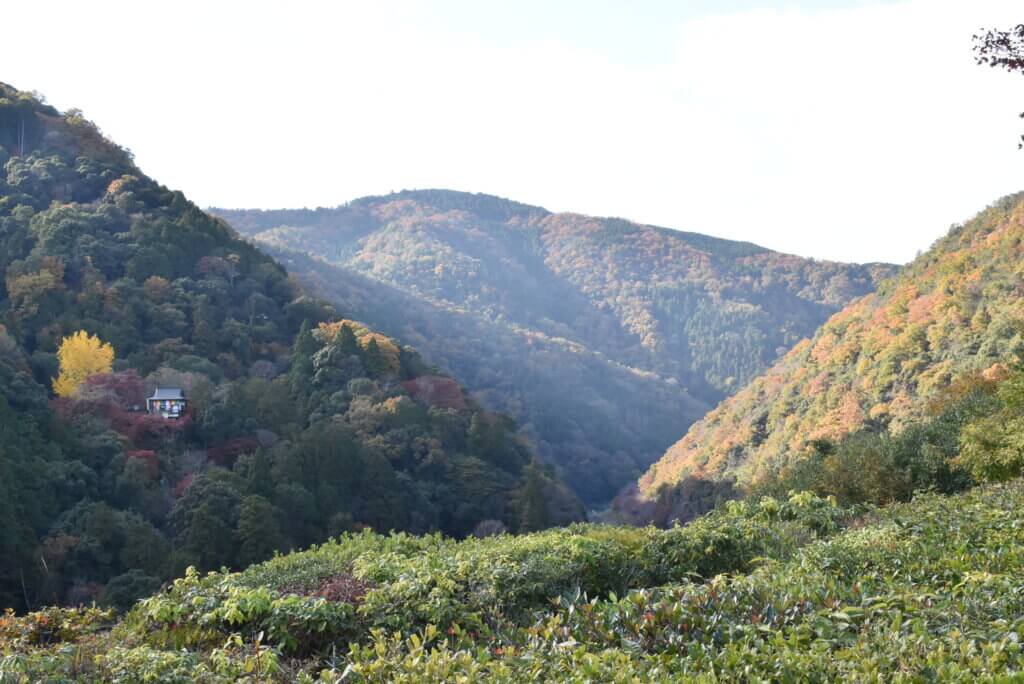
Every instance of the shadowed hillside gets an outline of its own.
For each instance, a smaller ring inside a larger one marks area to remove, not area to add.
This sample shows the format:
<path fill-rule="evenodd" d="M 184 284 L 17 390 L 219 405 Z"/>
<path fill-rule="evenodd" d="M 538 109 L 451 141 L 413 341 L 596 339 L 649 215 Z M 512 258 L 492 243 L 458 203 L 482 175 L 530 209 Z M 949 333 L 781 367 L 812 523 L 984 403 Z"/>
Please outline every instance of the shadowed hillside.
<path fill-rule="evenodd" d="M 777 253 L 759 246 L 610 219 L 561 214 L 490 196 L 428 189 L 360 199 L 334 209 L 265 211 L 212 210 L 287 262 L 291 270 L 326 299 L 340 301 L 368 322 L 414 343 L 427 359 L 458 376 L 485 406 L 513 414 L 547 461 L 555 463 L 590 505 L 601 505 L 645 468 L 697 418 L 814 330 L 832 313 L 894 272 L 894 266 L 821 262 Z"/>

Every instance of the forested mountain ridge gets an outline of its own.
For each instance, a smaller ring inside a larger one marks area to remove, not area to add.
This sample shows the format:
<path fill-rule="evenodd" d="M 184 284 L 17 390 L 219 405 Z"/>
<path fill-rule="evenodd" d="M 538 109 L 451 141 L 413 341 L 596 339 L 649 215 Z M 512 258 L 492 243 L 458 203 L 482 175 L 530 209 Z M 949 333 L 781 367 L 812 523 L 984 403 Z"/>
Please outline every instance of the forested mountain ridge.
<path fill-rule="evenodd" d="M 755 245 L 610 219 L 558 213 L 492 196 L 426 189 L 359 199 L 337 208 L 309 210 L 210 210 L 267 247 L 309 286 L 383 330 L 413 342 L 428 358 L 460 379 L 485 406 L 514 415 L 548 462 L 555 464 L 590 505 L 602 505 L 644 469 L 696 419 L 822 323 L 832 313 L 896 271 L 894 266 L 825 263 L 782 254 Z"/>
<path fill-rule="evenodd" d="M 775 365 L 698 422 L 640 481 L 641 490 L 652 497 L 662 486 L 672 486 L 686 478 L 736 477 L 742 484 L 755 484 L 794 467 L 812 452 L 823 450 L 860 430 L 899 432 L 943 408 L 950 396 L 963 395 L 980 383 L 1000 381 L 1024 351 L 1024 195 L 1016 194 L 1002 199 L 962 226 L 957 226 L 875 293 L 860 298 L 830 318 L 812 338 L 800 343 Z"/>
<path fill-rule="evenodd" d="M 0 84 L 0 516 L 0 607 L 88 601 L 124 606 L 191 564 L 202 568 L 239 567 L 285 550 L 315 543 L 344 530 L 365 527 L 467 535 L 482 522 L 490 529 L 533 529 L 582 518 L 580 502 L 533 455 L 507 418 L 480 410 L 457 383 L 427 367 L 412 348 L 352 320 L 350 314 L 304 294 L 278 263 L 186 199 L 153 181 L 76 110 L 60 113 L 37 96 Z M 88 351 L 69 351 L 71 337 L 89 340 L 114 357 L 103 370 L 49 392 Z M 155 386 L 181 387 L 190 404 L 180 421 L 141 411 Z"/>

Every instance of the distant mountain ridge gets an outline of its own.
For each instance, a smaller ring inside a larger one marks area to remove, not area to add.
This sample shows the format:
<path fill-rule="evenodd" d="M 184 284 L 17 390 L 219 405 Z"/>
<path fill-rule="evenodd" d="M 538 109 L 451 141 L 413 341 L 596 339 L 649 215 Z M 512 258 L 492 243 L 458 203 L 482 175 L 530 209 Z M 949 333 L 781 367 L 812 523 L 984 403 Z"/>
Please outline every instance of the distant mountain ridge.
<path fill-rule="evenodd" d="M 662 487 L 675 485 L 688 477 L 703 479 L 737 478 L 741 484 L 753 484 L 800 461 L 819 440 L 837 441 L 865 427 L 898 431 L 929 413 L 929 404 L 970 376 L 998 379 L 1024 349 L 1024 192 L 1001 199 L 962 226 L 957 226 L 877 291 L 854 301 L 827 321 L 812 338 L 799 343 L 777 363 L 697 423 L 640 480 L 640 488 L 651 497 Z"/>
<path fill-rule="evenodd" d="M 829 315 L 897 271 L 895 266 L 838 264 L 781 254 L 757 245 L 633 223 L 627 220 L 558 213 L 493 196 L 442 190 L 418 190 L 358 199 L 336 208 L 308 210 L 210 210 L 268 249 L 326 298 L 349 297 L 345 305 L 375 326 L 412 342 L 427 358 L 455 375 L 488 407 L 514 415 L 548 461 L 558 465 L 588 503 L 601 506 L 644 469 L 696 419 L 818 327 Z M 345 282 L 347 293 L 331 292 L 337 282 Z M 352 289 L 366 293 L 356 302 Z"/>

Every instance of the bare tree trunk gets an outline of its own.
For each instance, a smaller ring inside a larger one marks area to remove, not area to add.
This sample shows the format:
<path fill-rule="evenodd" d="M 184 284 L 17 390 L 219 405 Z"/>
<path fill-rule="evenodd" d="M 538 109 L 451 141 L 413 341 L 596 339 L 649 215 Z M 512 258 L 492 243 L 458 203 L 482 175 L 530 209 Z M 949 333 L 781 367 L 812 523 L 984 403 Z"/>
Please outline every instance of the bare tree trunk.
<path fill-rule="evenodd" d="M 25 603 L 26 612 L 31 612 L 32 608 L 29 598 L 25 581 L 23 569 L 19 567 L 19 571 L 21 582 L 21 586 Z"/>

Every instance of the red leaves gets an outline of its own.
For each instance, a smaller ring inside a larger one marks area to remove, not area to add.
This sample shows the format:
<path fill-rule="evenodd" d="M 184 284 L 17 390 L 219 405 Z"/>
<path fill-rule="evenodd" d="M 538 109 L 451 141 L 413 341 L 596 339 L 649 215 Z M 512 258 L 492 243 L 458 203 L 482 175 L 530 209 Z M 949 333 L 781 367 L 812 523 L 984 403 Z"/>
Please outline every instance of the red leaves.
<path fill-rule="evenodd" d="M 53 407 L 62 420 L 69 422 L 85 417 L 98 417 L 107 421 L 111 429 L 127 437 L 134 446 L 145 448 L 157 441 L 169 438 L 181 430 L 185 425 L 164 425 L 164 423 L 178 423 L 182 421 L 166 421 L 161 418 L 140 413 L 144 409 L 146 392 L 143 379 L 133 370 L 122 372 L 101 374 L 88 377 L 72 397 L 57 398 L 53 402 Z"/>
<path fill-rule="evenodd" d="M 132 410 L 136 407 L 144 407 L 146 394 L 143 379 L 133 370 L 91 376 L 85 380 L 85 384 L 91 389 L 108 394 L 120 407 L 126 410 Z"/>
<path fill-rule="evenodd" d="M 131 414 L 128 419 L 127 429 L 123 432 L 133 445 L 142 448 L 158 447 L 174 438 L 191 424 L 189 416 L 179 419 L 166 419 L 161 416 L 153 414 Z"/>
<path fill-rule="evenodd" d="M 195 474 L 191 473 L 186 475 L 178 482 L 173 491 L 174 498 L 177 499 L 181 497 L 193 482 L 195 478 Z"/>
<path fill-rule="evenodd" d="M 210 461 L 226 467 L 231 467 L 240 455 L 254 452 L 259 446 L 258 441 L 253 437 L 242 437 L 222 442 L 210 447 L 207 451 L 207 456 Z"/>
<path fill-rule="evenodd" d="M 123 435 L 138 449 L 153 449 L 170 440 L 189 426 L 190 422 L 188 416 L 175 420 L 166 419 L 161 416 L 144 413 L 146 393 L 144 381 L 134 370 L 89 376 L 73 397 L 55 400 L 54 405 L 59 415 L 66 420 L 87 416 L 100 417 L 107 420 L 111 429 Z"/>
<path fill-rule="evenodd" d="M 321 579 L 318 584 L 310 588 L 299 585 L 281 588 L 282 593 L 292 593 L 303 596 L 310 596 L 323 598 L 329 601 L 348 603 L 355 605 L 361 604 L 366 593 L 375 586 L 373 583 L 362 580 L 348 573 L 341 573 Z"/>
<path fill-rule="evenodd" d="M 461 386 L 454 379 L 441 376 L 423 376 L 402 383 L 403 388 L 415 399 L 430 406 L 460 410 L 465 410 L 467 407 Z"/>
<path fill-rule="evenodd" d="M 127 452 L 126 456 L 131 459 L 137 459 L 146 463 L 147 471 L 151 478 L 155 479 L 159 473 L 159 462 L 155 451 L 149 450 L 135 450 Z"/>

